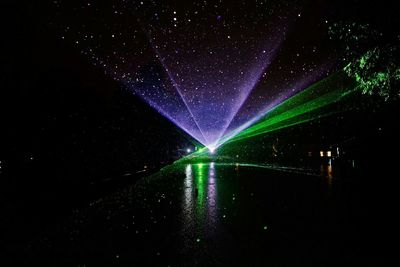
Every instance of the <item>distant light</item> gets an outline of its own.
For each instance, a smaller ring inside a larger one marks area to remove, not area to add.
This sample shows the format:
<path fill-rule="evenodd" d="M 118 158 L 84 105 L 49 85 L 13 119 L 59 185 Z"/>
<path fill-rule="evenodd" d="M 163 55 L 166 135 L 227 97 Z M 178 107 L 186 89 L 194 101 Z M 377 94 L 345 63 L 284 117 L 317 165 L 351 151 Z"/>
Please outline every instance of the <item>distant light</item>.
<path fill-rule="evenodd" d="M 192 152 L 191 151 L 190 147 L 189 149 L 188 147 L 186 151 L 188 152 L 186 153 L 188 153 Z"/>
<path fill-rule="evenodd" d="M 327 151 L 327 157 L 331 157 L 332 153 L 331 155 L 331 151 Z"/>
<path fill-rule="evenodd" d="M 211 154 L 214 154 L 215 150 L 216 150 L 215 146 L 209 146 L 208 149 Z"/>
<path fill-rule="evenodd" d="M 324 152 L 322 151 L 320 151 L 320 157 L 323 157 L 324 156 Z"/>

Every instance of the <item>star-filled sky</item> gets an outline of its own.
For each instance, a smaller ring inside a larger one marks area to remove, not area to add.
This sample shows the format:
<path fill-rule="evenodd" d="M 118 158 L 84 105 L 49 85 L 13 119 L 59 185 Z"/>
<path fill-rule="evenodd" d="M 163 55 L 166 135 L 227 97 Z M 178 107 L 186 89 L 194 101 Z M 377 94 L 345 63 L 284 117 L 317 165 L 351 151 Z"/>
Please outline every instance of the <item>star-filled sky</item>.
<path fill-rule="evenodd" d="M 188 2 L 148 1 L 116 1 L 105 3 L 87 1 L 80 3 L 58 0 L 54 3 L 54 17 L 51 22 L 63 40 L 79 49 L 96 66 L 101 68 L 114 79 L 119 81 L 123 87 L 140 97 L 159 112 L 202 144 L 212 146 L 224 135 L 241 126 L 248 124 L 270 109 L 333 71 L 336 54 L 330 46 L 326 35 L 329 21 L 317 4 L 310 7 L 282 1 L 200 1 Z"/>

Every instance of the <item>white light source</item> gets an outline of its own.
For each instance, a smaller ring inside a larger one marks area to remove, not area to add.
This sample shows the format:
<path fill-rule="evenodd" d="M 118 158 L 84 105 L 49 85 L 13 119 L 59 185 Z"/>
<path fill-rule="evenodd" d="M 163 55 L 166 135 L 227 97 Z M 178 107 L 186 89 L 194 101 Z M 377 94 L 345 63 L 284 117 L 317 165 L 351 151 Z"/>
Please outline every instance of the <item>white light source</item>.
<path fill-rule="evenodd" d="M 215 146 L 209 146 L 208 149 L 211 154 L 214 154 L 215 150 L 216 150 Z"/>
<path fill-rule="evenodd" d="M 190 147 L 189 149 L 188 147 L 186 151 L 188 152 L 186 153 L 188 153 L 192 152 L 191 151 Z"/>

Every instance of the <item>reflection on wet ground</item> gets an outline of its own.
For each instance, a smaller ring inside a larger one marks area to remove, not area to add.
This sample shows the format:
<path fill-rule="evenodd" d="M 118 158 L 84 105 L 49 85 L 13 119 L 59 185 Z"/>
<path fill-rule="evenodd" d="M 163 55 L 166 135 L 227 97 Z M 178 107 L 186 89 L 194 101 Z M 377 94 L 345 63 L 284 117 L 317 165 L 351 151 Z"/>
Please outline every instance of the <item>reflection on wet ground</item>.
<path fill-rule="evenodd" d="M 342 185 L 336 187 L 331 175 L 316 176 L 239 164 L 219 164 L 210 162 L 201 164 L 175 164 L 131 186 L 91 203 L 88 207 L 76 210 L 71 218 L 44 233 L 31 242 L 24 253 L 26 262 L 38 260 L 55 265 L 62 263 L 77 266 L 119 265 L 140 266 L 264 266 L 305 265 L 322 266 L 352 264 L 356 263 L 359 250 L 359 236 L 357 230 L 357 194 L 347 195 Z"/>

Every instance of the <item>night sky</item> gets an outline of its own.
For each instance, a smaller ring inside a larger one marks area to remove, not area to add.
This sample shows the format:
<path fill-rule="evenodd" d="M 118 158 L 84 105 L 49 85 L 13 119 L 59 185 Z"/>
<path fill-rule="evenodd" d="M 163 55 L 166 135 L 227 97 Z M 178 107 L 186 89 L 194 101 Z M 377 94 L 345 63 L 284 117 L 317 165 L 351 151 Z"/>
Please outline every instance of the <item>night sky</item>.
<path fill-rule="evenodd" d="M 144 1 L 119 1 L 106 4 L 87 2 L 79 4 L 62 1 L 54 1 L 52 8 L 54 16 L 48 20 L 56 32 L 56 37 L 77 48 L 94 65 L 102 69 L 111 78 L 120 82 L 121 86 L 135 94 L 199 142 L 211 146 L 216 144 L 219 138 L 249 121 L 256 118 L 291 96 L 336 70 L 340 65 L 343 54 L 337 43 L 331 41 L 327 33 L 330 26 L 339 21 L 342 12 L 360 12 L 361 16 L 345 21 L 346 26 L 366 15 L 362 11 L 372 7 L 355 2 L 346 6 L 322 1 L 293 2 L 271 1 L 200 1 L 192 3 Z M 385 22 L 379 21 L 381 29 Z"/>
<path fill-rule="evenodd" d="M 380 34 L 388 32 L 397 21 L 390 6 L 362 3 L 355 1 L 348 3 L 333 1 L 223 1 L 197 1 L 190 3 L 171 1 L 160 3 L 156 1 L 120 1 L 104 3 L 90 2 L 53 1 L 43 4 L 32 3 L 14 8 L 9 3 L 12 16 L 4 19 L 16 28 L 8 28 L 10 49 L 24 62 L 16 63 L 15 58 L 10 58 L 10 64 L 30 68 L 27 74 L 37 77 L 33 66 L 46 64 L 47 59 L 59 58 L 67 54 L 89 63 L 95 69 L 104 73 L 106 78 L 117 81 L 117 86 L 137 96 L 196 140 L 205 145 L 215 144 L 219 138 L 249 121 L 256 118 L 291 96 L 342 67 L 345 62 L 343 48 L 328 35 L 330 27 L 339 21 L 345 27 L 354 23 L 367 23 Z M 100 87 L 96 91 L 108 94 L 110 90 Z M 52 46 L 50 51 L 43 50 L 43 46 Z M 22 70 L 10 70 L 14 76 Z M 76 69 L 83 66 L 70 66 Z"/>
<path fill-rule="evenodd" d="M 262 113 L 319 79 L 327 75 L 336 59 L 332 49 L 324 43 L 329 22 L 327 15 L 313 18 L 314 14 L 298 4 L 263 2 L 218 2 L 214 3 L 205 1 L 189 4 L 172 3 L 162 4 L 149 1 L 139 2 L 122 1 L 105 6 L 90 2 L 79 5 L 75 5 L 57 0 L 54 4 L 55 18 L 51 21 L 58 32 L 58 37 L 71 45 L 75 45 L 94 65 L 104 69 L 105 73 L 122 84 L 127 89 L 134 93 L 201 143 L 207 145 L 214 144 L 224 134 Z M 299 28 L 312 25 L 308 30 L 313 33 L 296 37 Z"/>

